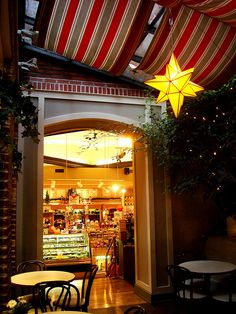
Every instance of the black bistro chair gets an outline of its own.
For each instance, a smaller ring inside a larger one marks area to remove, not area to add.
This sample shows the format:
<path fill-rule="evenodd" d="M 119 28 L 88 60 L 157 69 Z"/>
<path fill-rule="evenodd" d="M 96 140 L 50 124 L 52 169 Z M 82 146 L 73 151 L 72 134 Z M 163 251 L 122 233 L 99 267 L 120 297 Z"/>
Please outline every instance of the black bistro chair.
<path fill-rule="evenodd" d="M 184 301 L 186 305 L 195 305 L 203 303 L 208 300 L 208 294 L 204 291 L 205 289 L 204 285 L 199 285 L 199 284 L 195 282 L 193 274 L 190 271 L 183 267 L 181 267 L 177 265 L 168 265 L 167 268 L 168 275 L 170 279 L 171 284 L 178 301 Z"/>
<path fill-rule="evenodd" d="M 212 295 L 211 295 L 214 302 L 214 306 L 218 308 L 227 309 L 229 313 L 231 312 L 235 312 L 236 308 L 236 272 L 234 271 L 233 273 L 226 275 L 218 281 L 216 285 L 214 290 L 212 291 Z"/>
<path fill-rule="evenodd" d="M 85 272 L 83 278 L 81 295 L 81 299 L 80 310 L 86 312 L 88 311 L 90 296 L 92 285 L 95 278 L 96 274 L 98 270 L 98 266 L 96 265 L 91 265 Z"/>
<path fill-rule="evenodd" d="M 33 301 L 35 312 L 35 314 L 40 312 L 63 311 L 73 308 L 73 310 L 80 311 L 80 294 L 79 290 L 76 286 L 69 282 L 61 281 L 54 281 L 52 282 L 44 282 L 36 284 L 33 288 Z"/>
<path fill-rule="evenodd" d="M 22 273 L 32 271 L 39 271 L 46 270 L 46 266 L 44 262 L 39 260 L 26 260 L 28 261 L 24 261 L 17 265 L 16 273 Z"/>
<path fill-rule="evenodd" d="M 17 265 L 16 272 L 17 274 L 22 273 L 34 271 L 41 271 L 46 270 L 46 265 L 43 261 L 39 260 L 27 260 L 22 262 Z M 15 292 L 17 291 L 13 291 L 13 295 L 16 296 L 16 294 L 19 295 L 18 299 L 23 301 L 25 302 L 32 303 L 33 296 L 32 295 L 32 289 L 28 287 L 20 287 L 18 293 Z"/>
<path fill-rule="evenodd" d="M 124 314 L 146 314 L 146 309 L 139 305 L 134 305 L 136 306 L 132 306 L 128 308 L 124 311 Z"/>

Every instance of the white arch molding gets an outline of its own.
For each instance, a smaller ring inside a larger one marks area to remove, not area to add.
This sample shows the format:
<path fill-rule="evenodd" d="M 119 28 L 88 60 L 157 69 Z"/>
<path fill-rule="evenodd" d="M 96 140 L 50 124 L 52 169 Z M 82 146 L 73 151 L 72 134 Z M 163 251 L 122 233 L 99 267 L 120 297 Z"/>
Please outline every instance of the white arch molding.
<path fill-rule="evenodd" d="M 99 112 L 95 112 L 91 113 L 87 112 L 81 112 L 79 113 L 63 115 L 55 117 L 45 119 L 45 126 L 51 125 L 67 121 L 70 121 L 84 119 L 103 119 L 108 121 L 112 121 L 119 122 L 123 124 L 133 125 L 137 127 L 140 127 L 140 122 L 136 120 L 108 113 L 102 114 Z"/>

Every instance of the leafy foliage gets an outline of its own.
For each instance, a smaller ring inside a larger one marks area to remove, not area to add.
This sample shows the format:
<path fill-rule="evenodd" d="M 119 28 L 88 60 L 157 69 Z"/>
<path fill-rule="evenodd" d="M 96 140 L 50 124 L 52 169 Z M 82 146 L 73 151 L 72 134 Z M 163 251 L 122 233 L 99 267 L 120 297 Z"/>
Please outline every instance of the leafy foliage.
<path fill-rule="evenodd" d="M 6 124 L 10 118 L 13 118 L 16 123 L 22 125 L 23 129 L 22 133 L 22 137 L 30 137 L 36 142 L 38 142 L 38 135 L 39 135 L 37 127 L 38 117 L 38 111 L 31 101 L 29 96 L 23 96 L 20 85 L 16 82 L 11 81 L 6 79 L 0 79 L 0 121 L 1 125 L 0 130 L 0 149 L 2 150 L 9 147 L 12 152 L 13 169 L 17 172 L 20 171 L 22 158 L 22 153 L 18 151 L 16 141 L 14 137 L 6 126 Z"/>
<path fill-rule="evenodd" d="M 30 304 L 23 300 L 10 300 L 7 304 L 6 306 L 7 310 L 2 312 L 4 313 L 2 314 L 27 314 L 30 309 L 32 308 L 31 304 Z"/>
<path fill-rule="evenodd" d="M 152 150 L 154 157 L 160 165 L 164 165 L 169 169 L 172 180 L 172 191 L 180 193 L 188 192 L 200 187 L 204 189 L 207 196 L 216 199 L 220 206 L 232 210 L 236 211 L 236 199 L 234 195 L 236 188 L 236 74 L 228 83 L 224 85 L 218 90 L 204 91 L 195 98 L 190 98 L 185 103 L 178 119 L 175 118 L 169 107 L 167 111 L 161 119 L 151 111 L 150 118 L 151 122 L 144 125 L 144 132 L 148 145 Z"/>

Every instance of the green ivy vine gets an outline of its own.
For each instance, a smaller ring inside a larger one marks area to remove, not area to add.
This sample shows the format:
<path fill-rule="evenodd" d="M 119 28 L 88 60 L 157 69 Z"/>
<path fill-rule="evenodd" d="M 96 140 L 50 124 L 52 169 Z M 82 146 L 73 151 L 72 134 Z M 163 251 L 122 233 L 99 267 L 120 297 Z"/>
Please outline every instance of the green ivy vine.
<path fill-rule="evenodd" d="M 31 137 L 38 144 L 38 135 L 39 135 L 37 127 L 38 119 L 38 110 L 31 101 L 29 96 L 24 96 L 22 92 L 20 84 L 14 81 L 7 79 L 1 78 L 0 81 L 0 146 L 1 152 L 7 148 L 8 148 L 12 154 L 12 165 L 14 172 L 18 173 L 21 169 L 22 159 L 23 158 L 22 153 L 18 150 L 17 145 L 17 141 L 14 134 L 13 136 L 6 125 L 9 119 L 13 118 L 16 124 L 21 124 L 23 128 L 22 137 Z"/>
<path fill-rule="evenodd" d="M 150 122 L 143 124 L 145 137 L 148 147 L 152 150 L 154 158 L 160 165 L 164 165 L 170 172 L 172 185 L 170 187 L 173 192 L 180 193 L 186 193 L 191 192 L 200 187 L 204 189 L 206 196 L 215 199 L 221 207 L 227 208 L 230 211 L 236 211 L 236 199 L 235 195 L 236 187 L 236 74 L 229 82 L 217 90 L 208 90 L 202 92 L 195 98 L 187 98 L 183 106 L 179 117 L 175 118 L 169 105 L 167 111 L 161 118 L 155 114 L 154 110 L 150 110 Z"/>

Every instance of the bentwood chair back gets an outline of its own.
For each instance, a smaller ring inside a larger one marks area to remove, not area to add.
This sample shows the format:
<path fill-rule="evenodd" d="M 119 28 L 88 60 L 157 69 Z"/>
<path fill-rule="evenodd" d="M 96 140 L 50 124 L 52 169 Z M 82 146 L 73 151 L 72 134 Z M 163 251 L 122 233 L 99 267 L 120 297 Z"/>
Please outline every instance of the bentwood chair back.
<path fill-rule="evenodd" d="M 35 313 L 38 314 L 39 308 L 42 313 L 49 311 L 58 311 L 56 310 L 64 311 L 72 308 L 75 310 L 80 311 L 80 294 L 79 290 L 76 286 L 71 283 L 63 281 L 55 281 L 53 282 L 44 282 L 36 284 L 33 288 L 33 302 L 35 309 Z"/>
<path fill-rule="evenodd" d="M 134 305 L 136 306 L 132 306 L 128 308 L 124 311 L 124 314 L 146 314 L 146 311 L 144 307 L 143 309 L 143 307 L 139 305 Z"/>
<path fill-rule="evenodd" d="M 220 280 L 216 286 L 214 291 L 212 292 L 212 296 L 213 300 L 223 303 L 232 303 L 236 304 L 236 273 L 235 271 L 232 273 L 227 275 L 226 274 L 224 278 Z"/>
<path fill-rule="evenodd" d="M 46 270 L 46 266 L 44 262 L 39 260 L 26 260 L 28 261 L 24 261 L 19 264 L 18 263 L 17 269 L 17 273 L 22 273 L 32 271 L 39 271 Z"/>
<path fill-rule="evenodd" d="M 181 267 L 177 265 L 167 265 L 167 270 L 175 295 L 179 298 L 193 301 L 194 300 L 199 300 L 207 298 L 207 294 L 202 291 L 203 290 L 196 285 L 195 285 L 193 276 L 190 271 L 183 267 Z"/>
<path fill-rule="evenodd" d="M 91 290 L 93 282 L 95 278 L 96 274 L 98 270 L 98 266 L 96 265 L 91 265 L 85 272 L 83 278 L 82 288 L 81 297 L 81 303 L 80 307 L 81 311 L 87 312 L 88 310 L 89 303 Z"/>
<path fill-rule="evenodd" d="M 39 260 L 27 260 L 18 264 L 16 270 L 17 274 L 20 273 L 22 273 L 34 271 L 41 271 L 46 270 L 46 266 L 44 262 Z M 28 287 L 20 287 L 18 290 L 18 296 L 20 293 L 20 299 L 26 302 L 32 302 L 32 289 Z M 16 294 L 16 290 L 12 293 Z"/>

